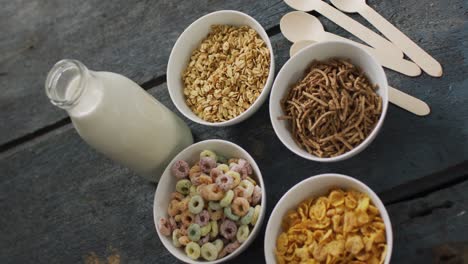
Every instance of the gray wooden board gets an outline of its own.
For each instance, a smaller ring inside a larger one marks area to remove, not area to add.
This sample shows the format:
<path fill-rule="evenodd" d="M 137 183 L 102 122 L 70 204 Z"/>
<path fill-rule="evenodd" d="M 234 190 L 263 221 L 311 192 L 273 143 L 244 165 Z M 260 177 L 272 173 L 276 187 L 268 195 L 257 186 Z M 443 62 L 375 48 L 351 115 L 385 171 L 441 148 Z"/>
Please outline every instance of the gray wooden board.
<path fill-rule="evenodd" d="M 93 0 L 79 1 L 63 0 L 47 1 L 33 0 L 5 1 L 1 0 L 0 5 L 0 84 L 2 90 L 0 97 L 0 145 L 54 123 L 65 117 L 64 113 L 56 110 L 48 101 L 44 91 L 44 83 L 47 72 L 59 59 L 72 58 L 80 60 L 91 69 L 112 71 L 123 74 L 141 84 L 151 79 L 165 74 L 167 61 L 172 47 L 180 33 L 192 22 L 204 14 L 223 9 L 232 9 L 246 12 L 256 18 L 264 27 L 269 28 L 276 25 L 287 7 L 282 0 L 271 0 L 253 1 L 247 0 L 225 1 L 202 0 L 198 1 L 174 1 L 170 0 L 148 1 L 128 0 L 110 1 Z"/>
<path fill-rule="evenodd" d="M 152 203 L 154 186 L 97 154 L 81 141 L 70 124 L 15 149 L 0 155 L 0 248 L 0 263 L 73 263 L 95 256 L 104 258 L 118 252 L 124 262 L 140 263 L 175 262 L 156 237 L 152 220 Z M 451 1 L 449 5 L 442 1 L 368 1 L 393 22 L 441 61 L 445 71 L 443 78 L 436 79 L 425 76 L 411 79 L 387 70 L 390 83 L 427 101 L 434 110 L 429 117 L 418 118 L 391 105 L 382 132 L 367 150 L 351 160 L 334 164 L 321 164 L 303 160 L 289 152 L 277 139 L 270 125 L 267 102 L 252 118 L 237 126 L 215 130 L 190 123 L 196 139 L 221 138 L 238 143 L 253 155 L 264 173 L 268 195 L 268 214 L 283 193 L 299 181 L 313 174 L 333 171 L 352 175 L 368 184 L 379 193 L 466 160 L 468 152 L 468 119 L 466 82 L 467 66 L 465 60 L 467 52 L 466 8 L 461 0 Z M 43 77 L 55 60 L 70 56 L 81 60 L 94 69 L 104 69 L 122 73 L 141 83 L 163 74 L 170 48 L 180 32 L 202 13 L 224 8 L 236 8 L 238 3 L 244 4 L 240 8 L 253 15 L 268 27 L 274 26 L 287 9 L 282 2 L 249 1 L 243 2 L 207 1 L 193 8 L 170 1 L 109 4 L 102 1 L 76 3 L 55 1 L 2 1 L 0 19 L 0 85 L 3 89 L 0 98 L 0 145 L 62 119 L 66 115 L 47 103 L 42 87 Z M 440 243 L 467 241 L 461 235 L 466 233 L 466 214 L 455 218 L 454 214 L 467 199 L 454 189 L 440 194 L 454 204 L 431 201 L 436 217 L 422 215 L 409 230 L 414 219 L 405 216 L 409 209 L 404 202 L 389 207 L 399 243 L 394 250 L 396 260 L 415 259 L 415 255 L 428 260 L 428 249 Z M 286 62 L 289 44 L 280 34 L 272 37 L 278 68 Z M 262 261 L 262 235 L 237 261 Z M 149 92 L 174 111 L 164 83 Z M 180 23 L 171 23 L 164 35 L 159 27 L 167 17 L 181 19 Z M 325 19 L 320 18 L 328 30 L 347 35 Z M 443 232 L 427 232 L 453 221 L 454 225 Z M 412 204 L 417 208 L 419 200 Z"/>
<path fill-rule="evenodd" d="M 117 166 L 85 146 L 71 129 L 70 132 L 51 136 L 54 140 L 54 144 L 43 143 L 40 147 L 19 153 L 1 161 L 0 209 L 2 213 L 0 220 L 0 230 L 2 234 L 0 241 L 1 250 L 0 263 L 73 263 L 80 262 L 94 255 L 103 260 L 110 255 L 119 254 L 123 263 L 176 263 L 177 261 L 164 249 L 155 232 L 152 217 L 152 206 L 154 187 L 124 168 Z M 388 207 L 395 234 L 394 263 L 428 263 L 433 248 L 448 242 L 466 242 L 467 224 L 466 206 L 468 199 L 466 190 L 468 181 L 456 186 L 413 201 L 398 203 Z M 234 262 L 261 263 L 263 259 L 262 250 L 262 234 L 249 249 Z M 272 190 L 274 177 L 280 182 L 282 178 L 272 173 L 273 169 L 264 169 L 268 191 Z M 268 214 L 279 197 L 268 195 Z M 74 152 L 69 152 L 70 144 L 75 146 Z"/>
<path fill-rule="evenodd" d="M 267 29 L 276 25 L 282 15 L 291 10 L 280 0 L 249 1 L 245 0 L 229 1 L 186 1 L 182 3 L 175 1 L 98 1 L 94 0 L 80 1 L 20 1 L 2 1 L 0 12 L 0 85 L 3 89 L 0 95 L 0 147 L 12 140 L 26 136 L 57 123 L 65 117 L 64 113 L 56 110 L 48 101 L 44 93 L 43 86 L 46 73 L 57 60 L 64 58 L 75 58 L 81 60 L 92 69 L 114 71 L 125 75 L 142 84 L 156 77 L 164 75 L 167 61 L 173 43 L 186 26 L 200 16 L 209 12 L 222 9 L 234 9 L 244 11 L 258 19 Z M 445 69 L 445 76 L 439 80 L 425 76 L 413 79 L 395 74 L 389 74 L 392 85 L 399 87 L 428 101 L 436 112 L 439 106 L 431 101 L 440 94 L 433 89 L 459 89 L 466 74 L 466 66 L 464 59 L 467 50 L 466 45 L 465 8 L 462 0 L 451 1 L 450 6 L 440 1 L 391 1 L 369 1 L 369 3 L 442 62 Z M 322 21 L 328 30 L 346 36 L 350 35 L 322 17 Z M 452 104 L 448 101 L 441 106 L 448 107 Z M 364 21 L 358 15 L 352 16 L 360 21 Z M 467 96 L 457 99 L 461 102 Z M 457 120 L 447 120 L 455 124 Z M 278 69 L 283 63 L 277 63 Z"/>
<path fill-rule="evenodd" d="M 0 231 L 2 235 L 0 239 L 0 263 L 72 263 L 93 259 L 119 255 L 124 263 L 173 263 L 177 261 L 163 247 L 155 232 L 152 216 L 152 205 L 155 186 L 145 181 L 128 170 L 113 163 L 89 148 L 79 137 L 70 124 L 21 149 L 0 155 Z M 277 139 L 268 121 L 267 104 L 252 118 L 232 128 L 214 129 L 189 123 L 196 139 L 220 138 L 232 141 L 244 147 L 257 161 L 263 173 L 267 191 L 268 216 L 278 200 L 288 189 L 301 180 L 315 174 L 333 171 L 348 174 L 362 180 L 377 192 L 382 192 L 407 181 L 424 176 L 438 167 L 447 165 L 450 160 L 443 157 L 428 161 L 421 156 L 428 150 L 424 147 L 429 136 L 423 138 L 404 154 L 398 144 L 388 144 L 388 137 L 407 141 L 413 135 L 401 130 L 395 132 L 385 127 L 372 146 L 352 160 L 334 164 L 321 164 L 303 160 L 289 152 Z M 453 222 L 452 227 L 443 232 L 434 229 L 451 221 L 461 204 L 466 206 L 468 196 L 459 197 L 463 192 L 448 191 L 443 194 L 457 205 L 450 205 L 450 214 L 438 213 L 436 217 L 424 216 L 428 210 L 418 213 L 418 202 L 414 203 L 415 208 L 397 204 L 389 207 L 396 234 L 395 258 L 404 263 L 406 258 L 413 259 L 421 254 L 427 258 L 427 251 L 436 242 L 441 243 L 463 241 L 462 234 L 466 233 L 466 215 Z M 262 263 L 263 259 L 263 235 L 260 235 L 249 249 L 234 262 Z M 402 122 L 414 129 L 425 125 L 416 118 L 392 107 L 387 123 Z M 150 90 L 155 97 L 164 102 L 169 100 L 165 84 Z M 455 152 L 456 156 L 450 156 L 451 160 L 464 154 L 453 149 L 443 150 L 442 145 L 432 145 L 436 152 Z M 441 201 L 422 199 L 421 204 L 425 203 L 437 213 Z M 410 210 L 414 219 L 413 229 L 407 229 L 413 220 L 407 217 Z M 412 164 L 407 162 L 408 157 L 415 157 Z M 170 108 L 174 110 L 172 103 L 165 103 Z"/>

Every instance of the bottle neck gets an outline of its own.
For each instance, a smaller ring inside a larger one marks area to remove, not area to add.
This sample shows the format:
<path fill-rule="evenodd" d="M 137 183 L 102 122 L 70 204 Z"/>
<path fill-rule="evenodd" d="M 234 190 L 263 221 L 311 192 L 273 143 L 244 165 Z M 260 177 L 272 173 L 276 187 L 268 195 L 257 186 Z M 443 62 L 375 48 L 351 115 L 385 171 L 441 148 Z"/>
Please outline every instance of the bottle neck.
<path fill-rule="evenodd" d="M 48 73 L 45 85 L 46 93 L 49 98 L 51 103 L 63 109 L 69 109 L 78 103 L 89 81 L 91 74 L 89 70 L 80 62 L 76 60 L 71 60 L 65 59 L 56 63 Z"/>

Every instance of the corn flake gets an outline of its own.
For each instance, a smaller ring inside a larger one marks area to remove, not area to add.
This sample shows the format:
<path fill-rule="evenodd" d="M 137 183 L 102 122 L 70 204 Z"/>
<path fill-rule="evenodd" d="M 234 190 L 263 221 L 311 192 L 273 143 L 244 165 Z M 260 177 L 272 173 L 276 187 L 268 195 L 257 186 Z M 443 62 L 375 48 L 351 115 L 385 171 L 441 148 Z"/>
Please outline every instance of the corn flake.
<path fill-rule="evenodd" d="M 283 217 L 282 224 L 283 232 L 278 236 L 275 251 L 277 263 L 283 264 L 298 263 L 304 264 L 337 263 L 351 263 L 355 264 L 368 263 L 380 264 L 384 262 L 387 250 L 385 231 L 385 226 L 378 210 L 367 195 L 354 190 L 344 191 L 340 189 L 333 189 L 327 195 L 308 199 L 301 202 L 295 210 L 291 210 Z"/>

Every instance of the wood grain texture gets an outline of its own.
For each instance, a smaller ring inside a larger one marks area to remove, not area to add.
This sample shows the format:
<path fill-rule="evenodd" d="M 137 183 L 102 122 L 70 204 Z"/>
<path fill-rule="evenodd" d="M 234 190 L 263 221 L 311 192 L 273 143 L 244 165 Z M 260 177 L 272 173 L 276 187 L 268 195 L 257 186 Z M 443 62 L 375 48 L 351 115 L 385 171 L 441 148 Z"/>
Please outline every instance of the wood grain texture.
<path fill-rule="evenodd" d="M 0 12 L 0 84 L 2 90 L 0 97 L 0 145 L 19 137 L 32 133 L 44 126 L 52 124 L 66 116 L 49 103 L 44 91 L 44 84 L 47 72 L 59 59 L 73 58 L 81 61 L 91 69 L 112 71 L 125 75 L 140 84 L 165 74 L 167 61 L 172 47 L 180 33 L 192 22 L 204 14 L 223 9 L 232 9 L 242 11 L 253 16 L 267 29 L 276 25 L 287 7 L 282 0 L 273 0 L 251 1 L 247 0 L 225 1 L 202 0 L 181 2 L 168 0 L 149 1 L 133 0 L 103 1 L 97 0 L 74 1 L 70 0 L 20 0 L 16 1 L 2 1 Z"/>
<path fill-rule="evenodd" d="M 268 29 L 276 25 L 282 15 L 291 10 L 280 0 L 249 1 L 245 0 L 229 1 L 214 1 L 210 0 L 190 1 L 182 5 L 172 1 L 104 1 L 88 0 L 79 2 L 50 0 L 46 1 L 5 1 L 0 10 L 0 26 L 2 34 L 0 38 L 0 85 L 4 88 L 0 97 L 0 146 L 12 140 L 30 135 L 44 127 L 54 125 L 66 116 L 49 103 L 43 91 L 43 84 L 47 72 L 55 62 L 63 58 L 72 58 L 79 59 L 92 69 L 112 71 L 126 75 L 141 84 L 164 74 L 168 57 L 173 43 L 186 26 L 200 16 L 209 12 L 222 9 L 234 9 L 244 11 L 253 16 Z M 464 22 L 463 1 L 459 0 L 453 1 L 447 6 L 440 2 L 390 0 L 392 1 L 368 1 L 372 6 L 440 61 L 445 68 L 447 64 L 464 65 L 456 70 L 446 69 L 444 77 L 432 83 L 433 79 L 426 76 L 422 80 L 409 78 L 393 73 L 389 76 L 393 84 L 405 91 L 431 99 L 438 95 L 428 92 L 428 87 L 447 89 L 456 85 L 467 71 L 463 61 L 467 48 L 463 41 L 468 35 Z M 321 16 L 327 30 L 345 36 L 349 34 Z M 368 25 L 364 20 L 356 15 L 352 15 L 358 20 Z"/>
<path fill-rule="evenodd" d="M 32 149 L 0 161 L 1 174 L 0 195 L 0 209 L 2 213 L 0 224 L 2 253 L 0 257 L 0 263 L 75 263 L 90 259 L 103 259 L 118 254 L 123 263 L 179 263 L 164 249 L 155 232 L 152 217 L 153 194 L 155 187 L 127 170 L 116 165 L 96 153 L 83 144 L 71 127 L 67 127 L 68 132 L 53 136 L 55 145 L 44 142 L 39 148 Z M 394 263 L 412 263 L 408 260 L 431 260 L 433 249 L 449 242 L 466 242 L 468 196 L 466 191 L 468 181 L 455 186 L 416 200 L 394 204 L 388 207 L 395 234 Z M 254 244 L 232 263 L 263 263 L 263 235 L 259 235 Z M 262 169 L 266 177 L 267 190 L 272 190 L 276 182 L 284 182 L 284 178 L 275 175 L 271 169 Z M 277 198 L 268 194 L 269 214 Z M 74 152 L 64 156 L 62 151 L 70 149 L 70 143 L 75 146 Z"/>
<path fill-rule="evenodd" d="M 392 257 L 392 263 L 468 263 L 468 258 L 466 250 L 468 243 L 467 237 L 468 231 L 468 192 L 466 191 L 468 187 L 468 180 L 462 183 L 454 186 L 431 194 L 425 197 L 392 205 L 387 208 L 392 222 L 394 233 L 394 253 Z"/>
<path fill-rule="evenodd" d="M 0 160 L 0 210 L 3 214 L 0 219 L 1 247 L 0 263 L 29 263 L 33 259 L 38 263 L 74 263 L 89 259 L 104 259 L 117 253 L 123 263 L 178 263 L 163 246 L 155 233 L 152 215 L 152 206 L 155 187 L 128 170 L 117 165 L 95 152 L 80 139 L 71 125 L 68 125 L 20 151 L 5 154 Z M 424 160 L 415 161 L 415 166 L 406 167 L 407 159 L 394 159 L 390 165 L 387 160 L 392 160 L 392 153 L 401 147 L 396 144 L 387 144 L 382 140 L 350 161 L 334 164 L 321 164 L 303 160 L 289 152 L 277 139 L 268 120 L 267 104 L 252 118 L 234 127 L 214 129 L 189 123 L 197 141 L 212 138 L 220 138 L 232 141 L 244 147 L 256 160 L 265 178 L 268 201 L 267 216 L 279 199 L 288 189 L 301 180 L 315 174 L 333 171 L 354 176 L 368 184 L 377 192 L 382 192 L 412 179 L 420 178 L 435 168 L 426 165 Z M 252 246 L 232 263 L 263 263 L 263 235 L 259 236 Z M 405 237 L 408 218 L 402 202 L 390 206 L 395 232 Z M 406 249 L 408 243 L 395 243 L 396 259 L 413 258 L 416 252 Z M 162 102 L 167 102 L 169 96 L 166 87 L 162 85 L 149 91 Z M 437 226 L 447 218 L 437 215 L 441 218 L 424 218 L 420 227 L 429 232 L 424 225 Z M 460 240 L 458 236 L 449 233 L 439 239 L 440 243 Z M 428 236 L 426 241 L 410 241 L 415 245 L 429 245 L 438 239 Z M 418 210 L 412 210 L 412 215 L 425 215 Z M 442 166 L 450 160 L 441 160 L 436 166 Z M 457 221 L 453 227 L 466 228 Z M 171 103 L 165 103 L 170 109 L 176 110 Z M 396 137 L 403 138 L 403 130 Z M 461 204 L 468 202 L 465 195 Z M 379 137 L 385 137 L 385 129 Z M 434 201 L 436 208 L 440 204 Z M 387 153 L 381 149 L 385 146 Z"/>
<path fill-rule="evenodd" d="M 152 207 L 155 186 L 98 154 L 88 147 L 69 124 L 0 155 L 0 248 L 0 263 L 73 263 L 119 257 L 122 263 L 178 263 L 163 247 L 154 230 Z M 468 160 L 468 115 L 467 48 L 466 8 L 461 0 L 451 1 L 449 5 L 442 1 L 390 1 L 367 1 L 403 31 L 442 63 L 445 74 L 440 80 L 426 76 L 411 79 L 387 70 L 389 83 L 428 102 L 432 109 L 431 116 L 420 118 L 391 105 L 383 129 L 372 145 L 362 153 L 347 161 L 331 164 L 314 163 L 295 156 L 279 142 L 270 124 L 267 103 L 250 119 L 233 127 L 212 129 L 189 122 L 196 140 L 215 138 L 230 140 L 244 147 L 257 161 L 265 177 L 268 201 L 268 216 L 277 201 L 288 189 L 301 180 L 318 173 L 335 172 L 351 175 L 363 181 L 376 191 L 398 190 L 398 186 Z M 124 74 L 140 83 L 144 83 L 164 73 L 171 46 L 184 28 L 202 14 L 219 9 L 239 9 L 253 15 L 265 26 L 273 28 L 287 9 L 281 1 L 211 1 L 185 1 L 183 5 L 172 1 L 54 1 L 0 1 L 0 85 L 3 89 L 0 95 L 0 145 L 63 119 L 66 114 L 48 103 L 42 88 L 46 72 L 57 59 L 71 57 L 81 60 L 92 69 L 104 69 Z M 392 204 L 389 208 L 396 235 L 394 254 L 395 263 L 413 263 L 419 259 L 429 260 L 433 248 L 437 254 L 464 247 L 459 244 L 467 239 L 461 236 L 468 233 L 465 213 L 468 200 L 464 191 L 468 187 L 465 182 L 419 199 Z M 233 262 L 263 263 L 263 235 L 259 235 L 252 247 Z M 279 34 L 272 37 L 278 70 L 288 58 L 289 43 Z M 155 97 L 177 113 L 169 98 L 166 85 L 162 84 L 150 90 Z M 320 16 L 327 30 L 346 36 L 345 32 Z M 413 197 L 406 186 L 404 197 Z M 457 241 L 456 246 L 446 244 Z"/>

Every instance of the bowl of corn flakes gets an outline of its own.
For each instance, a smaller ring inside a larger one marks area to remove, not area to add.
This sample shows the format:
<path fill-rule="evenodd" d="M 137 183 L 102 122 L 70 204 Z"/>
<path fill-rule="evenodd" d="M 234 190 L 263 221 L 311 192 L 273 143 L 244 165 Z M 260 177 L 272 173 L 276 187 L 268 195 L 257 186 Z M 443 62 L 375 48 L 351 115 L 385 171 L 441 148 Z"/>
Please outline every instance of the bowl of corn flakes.
<path fill-rule="evenodd" d="M 391 223 L 384 205 L 377 195 L 365 184 L 351 177 L 338 174 L 321 174 L 304 180 L 293 187 L 280 199 L 271 213 L 267 226 L 264 244 L 265 258 L 267 263 L 378 263 L 390 264 L 393 242 L 393 236 Z"/>

